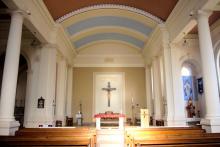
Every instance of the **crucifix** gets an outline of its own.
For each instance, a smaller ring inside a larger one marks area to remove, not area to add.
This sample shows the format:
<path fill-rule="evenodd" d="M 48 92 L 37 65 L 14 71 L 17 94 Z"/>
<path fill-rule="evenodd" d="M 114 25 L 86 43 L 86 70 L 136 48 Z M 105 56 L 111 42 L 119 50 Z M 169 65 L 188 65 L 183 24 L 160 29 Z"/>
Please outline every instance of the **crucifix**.
<path fill-rule="evenodd" d="M 108 107 L 110 107 L 110 101 L 111 93 L 110 92 L 114 90 L 116 90 L 116 88 L 111 88 L 110 82 L 108 82 L 107 88 L 103 88 L 101 89 L 107 91 L 108 101 Z"/>

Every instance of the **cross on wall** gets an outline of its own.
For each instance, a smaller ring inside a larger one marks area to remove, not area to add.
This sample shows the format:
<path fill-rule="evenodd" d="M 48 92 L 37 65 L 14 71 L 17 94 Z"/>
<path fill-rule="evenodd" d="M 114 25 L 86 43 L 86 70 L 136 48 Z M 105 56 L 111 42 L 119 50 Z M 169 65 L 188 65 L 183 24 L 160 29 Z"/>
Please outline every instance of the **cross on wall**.
<path fill-rule="evenodd" d="M 110 82 L 108 82 L 107 88 L 102 88 L 102 90 L 107 91 L 108 103 L 108 107 L 110 107 L 110 101 L 111 95 L 111 91 L 116 90 L 116 88 L 112 88 L 110 84 Z"/>

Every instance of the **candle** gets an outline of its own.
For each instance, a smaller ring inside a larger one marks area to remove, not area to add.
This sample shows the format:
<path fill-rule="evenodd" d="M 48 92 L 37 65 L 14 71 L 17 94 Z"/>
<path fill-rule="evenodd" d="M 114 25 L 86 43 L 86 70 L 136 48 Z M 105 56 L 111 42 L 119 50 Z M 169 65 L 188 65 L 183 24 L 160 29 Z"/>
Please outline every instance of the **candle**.
<path fill-rule="evenodd" d="M 131 99 L 133 105 L 133 96 Z"/>

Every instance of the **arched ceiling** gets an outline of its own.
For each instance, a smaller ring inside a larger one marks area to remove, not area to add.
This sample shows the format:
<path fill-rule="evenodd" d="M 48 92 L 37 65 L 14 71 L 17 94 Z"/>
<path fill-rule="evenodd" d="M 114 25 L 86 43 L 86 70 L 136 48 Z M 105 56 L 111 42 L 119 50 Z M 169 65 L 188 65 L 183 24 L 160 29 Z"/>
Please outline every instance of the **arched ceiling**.
<path fill-rule="evenodd" d="M 158 23 L 165 21 L 169 15 L 176 4 L 178 0 L 147 0 L 139 0 L 134 2 L 133 0 L 124 0 L 120 1 L 112 0 L 93 0 L 95 1 L 87 0 L 80 1 L 76 0 L 71 0 L 63 2 L 59 0 L 44 0 L 44 2 L 52 16 L 57 22 L 61 24 L 69 36 L 72 43 L 74 47 L 78 52 L 83 48 L 98 42 L 104 42 L 108 41 L 113 42 L 120 42 L 138 50 L 141 51 L 144 47 L 150 35 L 156 27 Z"/>
<path fill-rule="evenodd" d="M 131 0 L 66 0 L 65 2 L 60 0 L 44 0 L 44 2 L 46 5 L 51 14 L 54 19 L 55 20 L 63 16 L 64 15 L 76 10 L 86 7 L 94 5 L 107 4 L 112 4 L 128 6 L 136 8 L 147 12 L 165 21 L 168 17 L 172 10 L 175 6 L 178 1 L 178 0 Z"/>
<path fill-rule="evenodd" d="M 127 44 L 139 50 L 142 50 L 149 36 L 158 23 L 158 22 L 146 16 L 133 12 L 127 10 L 121 9 L 112 8 L 108 7 L 108 8 L 93 9 L 72 15 L 63 18 L 60 22 L 65 29 L 71 40 L 74 47 L 79 51 L 85 47 L 96 42 L 111 41 L 115 41 Z"/>

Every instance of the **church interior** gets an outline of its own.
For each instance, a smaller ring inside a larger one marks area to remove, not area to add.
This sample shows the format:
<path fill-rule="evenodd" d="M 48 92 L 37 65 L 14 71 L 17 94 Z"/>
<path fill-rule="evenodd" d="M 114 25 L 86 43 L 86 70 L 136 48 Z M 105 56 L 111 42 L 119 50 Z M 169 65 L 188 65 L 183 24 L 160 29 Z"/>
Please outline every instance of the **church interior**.
<path fill-rule="evenodd" d="M 220 0 L 126 0 L 0 0 L 0 144 L 6 146 L 78 146 L 101 147 L 169 146 L 220 146 Z"/>

